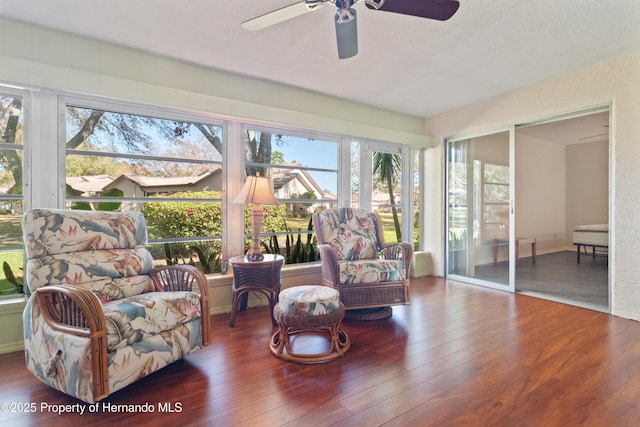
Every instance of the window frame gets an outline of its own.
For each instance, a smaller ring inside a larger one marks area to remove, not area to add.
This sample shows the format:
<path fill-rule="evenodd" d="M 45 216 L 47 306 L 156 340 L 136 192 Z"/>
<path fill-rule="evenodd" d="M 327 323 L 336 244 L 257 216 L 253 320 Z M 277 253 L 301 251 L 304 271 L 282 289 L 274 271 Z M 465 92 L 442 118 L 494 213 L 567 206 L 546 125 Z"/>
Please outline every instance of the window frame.
<path fill-rule="evenodd" d="M 29 122 L 31 105 L 29 92 L 20 87 L 10 86 L 0 84 L 0 97 L 13 99 L 20 98 L 22 102 L 21 116 L 22 130 L 22 144 L 0 143 L 0 149 L 5 150 L 22 151 L 22 193 L 17 195 L 5 194 L 1 196 L 1 201 L 11 201 L 11 203 L 21 203 L 23 213 L 27 208 L 27 203 L 30 185 L 27 178 L 30 174 L 28 172 L 29 162 L 25 161 L 30 153 L 30 129 Z M 22 270 L 26 271 L 24 251 L 24 244 L 21 238 L 18 245 L 4 246 L 0 246 L 0 255 L 12 252 L 22 252 Z M 23 293 L 16 293 L 0 295 L 0 300 L 6 300 L 20 298 L 24 297 Z M 3 260 L 7 258 L 1 256 Z M 23 283 L 23 291 L 24 293 L 24 282 Z M 21 231 L 22 233 L 22 226 L 20 226 Z M 24 280 L 24 273 L 22 279 Z"/>

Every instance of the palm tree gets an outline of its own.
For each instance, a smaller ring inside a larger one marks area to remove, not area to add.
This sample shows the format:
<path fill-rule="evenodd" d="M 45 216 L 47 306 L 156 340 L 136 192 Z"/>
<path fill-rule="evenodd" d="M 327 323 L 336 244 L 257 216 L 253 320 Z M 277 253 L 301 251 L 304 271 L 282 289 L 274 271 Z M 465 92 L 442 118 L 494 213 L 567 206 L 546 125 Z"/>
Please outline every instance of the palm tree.
<path fill-rule="evenodd" d="M 397 241 L 401 241 L 401 230 L 394 194 L 394 184 L 401 170 L 401 156 L 398 154 L 378 152 L 374 152 L 373 159 L 373 173 L 377 175 L 378 180 L 386 183 L 389 193 Z"/>

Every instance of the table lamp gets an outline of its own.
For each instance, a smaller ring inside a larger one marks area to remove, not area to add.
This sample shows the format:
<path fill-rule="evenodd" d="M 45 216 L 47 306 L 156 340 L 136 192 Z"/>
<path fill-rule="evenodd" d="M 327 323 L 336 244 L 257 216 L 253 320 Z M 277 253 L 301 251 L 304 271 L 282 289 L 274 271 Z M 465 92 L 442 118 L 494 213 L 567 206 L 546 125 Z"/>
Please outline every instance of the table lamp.
<path fill-rule="evenodd" d="M 277 205 L 279 204 L 271 189 L 270 180 L 266 177 L 261 177 L 258 171 L 255 176 L 248 176 L 241 191 L 234 200 L 234 203 L 251 204 L 252 245 L 246 255 L 249 261 L 261 261 L 265 258 L 260 248 L 259 237 L 262 225 L 264 213 L 261 205 Z"/>

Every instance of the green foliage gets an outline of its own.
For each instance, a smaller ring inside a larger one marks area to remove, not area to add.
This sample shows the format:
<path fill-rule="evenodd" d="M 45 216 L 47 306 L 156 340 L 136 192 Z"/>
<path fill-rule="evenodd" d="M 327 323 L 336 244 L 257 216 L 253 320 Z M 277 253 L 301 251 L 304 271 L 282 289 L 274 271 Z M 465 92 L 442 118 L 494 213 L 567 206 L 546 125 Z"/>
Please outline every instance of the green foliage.
<path fill-rule="evenodd" d="M 89 202 L 73 202 L 70 206 L 71 209 L 80 210 L 93 210 Z M 66 195 L 73 197 L 78 197 L 82 196 L 83 192 L 73 188 L 68 184 L 66 184 Z"/>
<path fill-rule="evenodd" d="M 15 287 L 13 288 L 3 289 L 2 293 L 6 294 L 19 293 L 23 293 L 22 278 L 16 277 L 12 270 L 10 265 L 5 261 L 3 263 L 3 272 L 7 281 Z"/>
<path fill-rule="evenodd" d="M 86 155 L 68 155 L 66 158 L 66 176 L 71 177 L 102 175 L 109 175 L 113 177 L 118 176 L 124 172 L 125 168 L 124 164 L 117 161 L 116 159 L 107 157 Z M 95 151 L 99 151 L 102 149 L 87 141 L 83 141 L 77 148 L 78 150 Z"/>
<path fill-rule="evenodd" d="M 121 202 L 100 201 L 95 203 L 95 210 L 100 211 L 115 211 L 120 210 Z M 71 209 L 78 210 L 94 210 L 94 209 L 90 202 L 79 201 L 71 203 Z M 102 193 L 100 197 L 124 197 L 124 192 L 117 188 L 114 188 Z M 66 184 L 66 192 L 67 196 L 78 197 L 82 196 L 83 192 L 72 188 L 69 184 Z"/>
<path fill-rule="evenodd" d="M 465 248 L 467 238 L 467 234 L 465 229 L 450 229 L 448 235 L 449 233 L 449 246 L 451 250 L 459 250 Z"/>
<path fill-rule="evenodd" d="M 115 202 L 101 201 L 96 203 L 96 210 L 101 211 L 115 211 L 120 210 L 121 202 Z M 113 188 L 103 193 L 102 192 L 101 197 L 124 197 L 124 192 L 117 188 Z"/>
<path fill-rule="evenodd" d="M 285 219 L 287 213 L 285 204 L 275 206 L 263 206 L 264 216 L 262 230 L 280 230 L 283 226 L 286 227 Z M 251 226 L 250 205 L 245 208 L 245 233 L 251 234 Z"/>
<path fill-rule="evenodd" d="M 143 204 L 142 209 L 152 238 L 180 238 L 213 236 L 222 234 L 222 207 L 220 202 L 174 201 L 163 203 L 151 202 Z M 221 270 L 221 241 L 201 241 L 197 244 L 179 243 L 164 243 L 165 259 L 168 265 L 180 263 L 187 263 L 197 266 L 206 274 Z M 319 259 L 316 240 L 310 219 L 306 233 L 301 232 L 298 236 L 288 235 L 285 240 L 284 255 L 288 264 L 315 261 Z M 264 206 L 263 230 L 283 230 L 290 231 L 284 219 L 287 212 L 285 204 L 277 206 Z M 220 192 L 203 191 L 199 192 L 172 193 L 171 198 L 209 199 L 222 197 Z M 265 252 L 281 254 L 282 250 L 277 237 L 273 236 L 266 242 L 260 242 Z M 245 234 L 251 234 L 251 206 L 246 206 L 244 211 L 245 219 Z M 158 199 L 169 195 L 157 195 Z"/>
<path fill-rule="evenodd" d="M 172 253 L 171 244 L 169 243 L 164 243 L 165 259 L 166 263 L 168 266 L 178 264 L 178 258 L 176 257 L 174 258 Z"/>
<path fill-rule="evenodd" d="M 280 151 L 272 151 L 271 158 L 271 163 L 274 164 L 283 164 L 285 163 L 284 154 Z"/>
<path fill-rule="evenodd" d="M 149 230 L 150 238 L 179 238 L 202 237 L 221 235 L 222 231 L 222 211 L 220 202 L 171 201 L 173 202 L 159 203 L 150 202 L 142 205 L 142 212 L 145 217 Z M 216 266 L 216 262 L 220 257 L 221 241 L 205 241 L 196 246 L 186 243 L 168 243 L 164 245 L 167 264 L 177 264 L 180 260 L 196 265 L 192 258 L 194 252 L 198 257 L 199 267 L 204 273 L 212 272 Z M 170 196 L 174 198 L 220 198 L 221 192 L 203 191 L 199 192 L 186 192 L 155 196 L 161 198 Z"/>
<path fill-rule="evenodd" d="M 285 251 L 282 253 L 277 236 L 272 236 L 268 245 L 262 242 L 261 243 L 264 251 L 268 253 L 279 254 L 284 255 L 286 264 L 291 264 L 318 261 L 320 259 L 317 247 L 317 241 L 313 229 L 312 221 L 310 218 L 308 225 L 307 231 L 304 235 L 306 235 L 306 243 L 303 242 L 303 233 L 298 233 L 297 238 L 292 235 L 287 235 L 285 239 Z M 286 231 L 290 231 L 285 221 L 284 227 Z"/>
<path fill-rule="evenodd" d="M 215 271 L 219 271 L 221 267 L 221 262 L 220 251 L 214 246 L 208 244 L 199 246 L 195 245 L 191 245 L 190 249 L 196 253 L 198 257 L 202 271 L 206 274 L 212 273 Z M 191 258 L 190 263 L 195 266 L 196 265 Z"/>

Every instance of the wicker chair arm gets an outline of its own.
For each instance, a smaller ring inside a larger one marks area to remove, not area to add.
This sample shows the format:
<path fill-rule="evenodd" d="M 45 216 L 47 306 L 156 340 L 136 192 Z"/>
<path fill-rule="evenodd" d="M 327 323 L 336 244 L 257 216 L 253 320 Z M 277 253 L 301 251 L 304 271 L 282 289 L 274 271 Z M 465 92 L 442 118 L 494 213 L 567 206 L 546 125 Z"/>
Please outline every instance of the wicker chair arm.
<path fill-rule="evenodd" d="M 102 305 L 94 293 L 81 287 L 69 285 L 50 285 L 38 289 L 31 298 L 36 298 L 36 303 L 43 319 L 51 328 L 62 333 L 89 338 L 91 345 L 92 388 L 95 402 L 109 395 L 107 351 L 107 334 L 106 323 Z M 56 355 L 60 358 L 64 350 L 60 349 Z M 54 366 L 57 360 L 51 360 Z"/>
<path fill-rule="evenodd" d="M 44 320 L 52 329 L 73 335 L 85 337 L 91 337 L 106 336 L 106 323 L 101 303 L 94 293 L 81 287 L 69 285 L 50 285 L 39 289 L 33 294 Z"/>
<path fill-rule="evenodd" d="M 154 268 L 150 273 L 156 291 L 160 292 L 179 291 L 187 291 L 192 292 L 194 283 L 196 285 L 200 295 L 202 318 L 202 336 L 203 346 L 209 345 L 210 340 L 211 325 L 209 291 L 209 283 L 204 273 L 193 266 L 181 264 L 182 265 L 173 265 L 164 267 Z"/>
<path fill-rule="evenodd" d="M 404 242 L 399 242 L 395 243 L 385 243 L 381 245 L 381 254 L 384 259 L 393 260 L 404 260 L 411 259 L 412 254 L 413 250 L 411 244 Z"/>
<path fill-rule="evenodd" d="M 339 287 L 340 281 L 340 274 L 338 258 L 333 248 L 328 244 L 319 244 L 318 249 L 320 253 L 321 262 L 322 278 L 323 286 Z"/>
<path fill-rule="evenodd" d="M 156 291 L 160 292 L 179 291 L 193 291 L 193 284 L 197 285 L 198 290 L 201 295 L 208 295 L 209 288 L 206 276 L 199 270 L 195 267 L 190 265 L 181 264 L 162 267 L 154 268 L 150 273 Z"/>
<path fill-rule="evenodd" d="M 395 243 L 387 243 L 383 244 L 381 252 L 383 258 L 389 260 L 401 260 L 404 262 L 407 275 L 407 277 L 410 270 L 410 266 L 412 259 L 413 248 L 411 244 L 404 242 L 399 242 Z"/>

